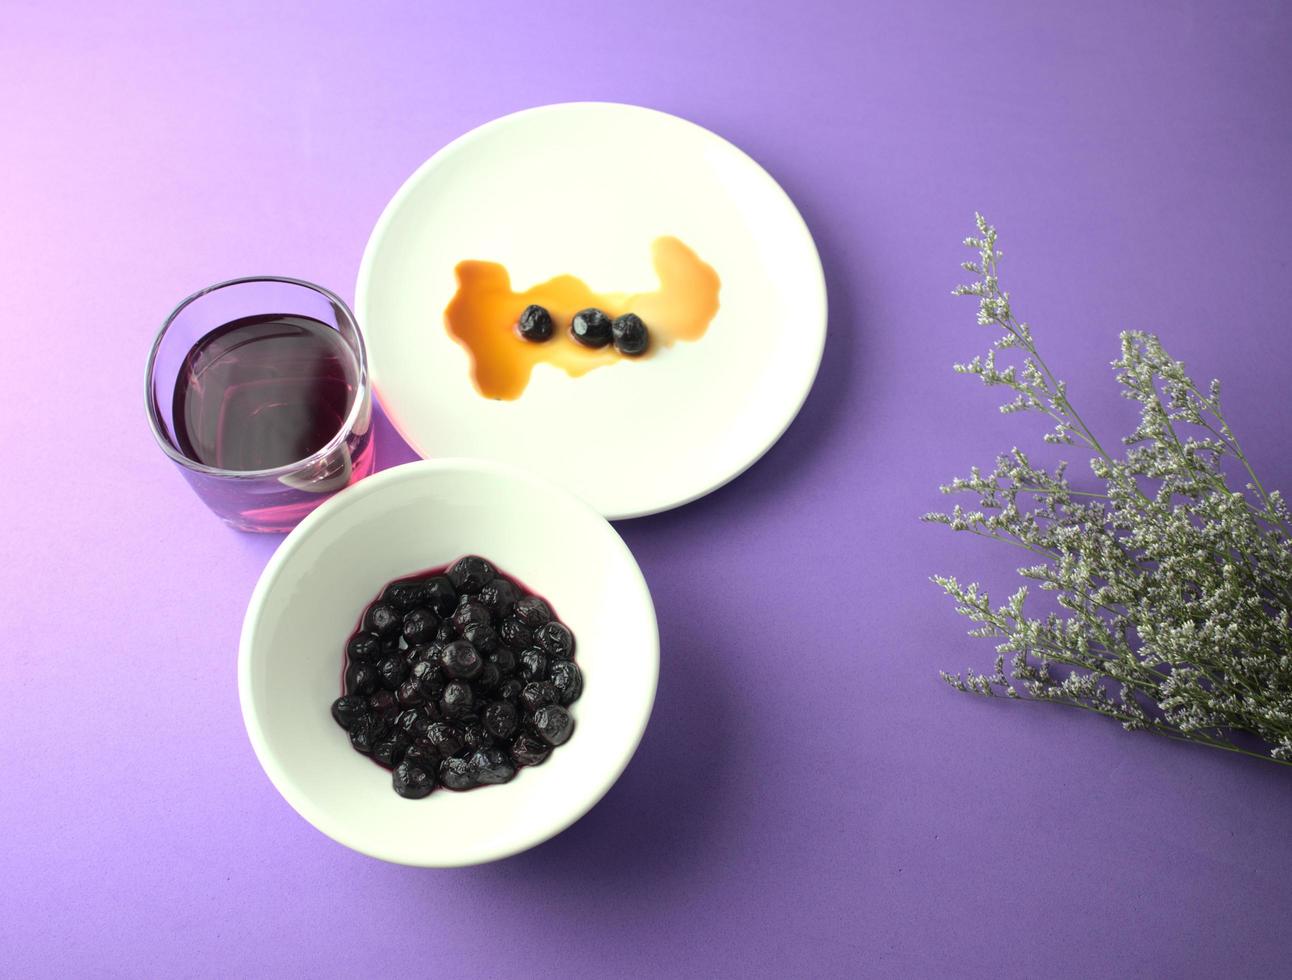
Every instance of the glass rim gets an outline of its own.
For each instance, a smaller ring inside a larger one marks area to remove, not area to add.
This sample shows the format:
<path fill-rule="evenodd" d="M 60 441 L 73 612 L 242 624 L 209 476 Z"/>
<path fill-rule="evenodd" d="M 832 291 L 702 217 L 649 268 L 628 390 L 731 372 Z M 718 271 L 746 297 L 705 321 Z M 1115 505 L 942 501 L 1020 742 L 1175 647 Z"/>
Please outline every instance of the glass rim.
<path fill-rule="evenodd" d="M 145 375 L 145 398 L 150 427 L 159 446 L 173 461 L 186 469 L 219 478 L 253 480 L 288 476 L 335 453 L 352 431 L 363 409 L 364 396 L 370 389 L 367 375 L 365 342 L 357 321 L 347 303 L 331 290 L 309 281 L 292 277 L 261 275 L 234 278 L 216 283 L 194 292 L 179 302 L 163 322 L 155 337 L 148 356 Z M 358 372 L 357 386 L 353 403 L 343 423 L 325 445 L 310 455 L 290 463 L 271 468 L 255 470 L 231 470 L 202 463 L 183 454 L 166 435 L 154 396 L 153 385 L 156 362 L 161 345 L 170 327 L 182 311 L 200 298 L 223 288 L 245 283 L 280 283 L 302 287 L 327 298 L 353 329 L 357 347 L 356 356 Z"/>

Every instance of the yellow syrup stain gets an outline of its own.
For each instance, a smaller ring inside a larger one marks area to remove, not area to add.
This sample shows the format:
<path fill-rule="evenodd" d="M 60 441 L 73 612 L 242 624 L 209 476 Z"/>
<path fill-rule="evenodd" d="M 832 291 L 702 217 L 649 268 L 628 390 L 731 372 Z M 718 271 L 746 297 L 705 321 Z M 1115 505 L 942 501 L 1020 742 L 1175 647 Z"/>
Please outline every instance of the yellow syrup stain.
<path fill-rule="evenodd" d="M 575 377 L 625 358 L 611 346 L 598 349 L 583 347 L 568 334 L 573 314 L 588 307 L 600 308 L 613 318 L 634 311 L 648 326 L 652 345 L 643 358 L 678 341 L 695 341 L 702 337 L 717 311 L 720 282 L 716 272 L 679 239 L 667 235 L 652 242 L 653 265 L 660 284 L 656 291 L 633 294 L 595 291 L 574 275 L 560 275 L 519 293 L 512 290 L 509 272 L 499 263 L 475 260 L 462 261 L 455 267 L 458 289 L 445 310 L 445 325 L 450 335 L 469 352 L 473 382 L 483 396 L 512 401 L 523 393 L 535 364 L 547 362 Z M 515 329 L 520 314 L 530 303 L 545 307 L 553 317 L 554 335 L 542 344 L 522 339 Z"/>

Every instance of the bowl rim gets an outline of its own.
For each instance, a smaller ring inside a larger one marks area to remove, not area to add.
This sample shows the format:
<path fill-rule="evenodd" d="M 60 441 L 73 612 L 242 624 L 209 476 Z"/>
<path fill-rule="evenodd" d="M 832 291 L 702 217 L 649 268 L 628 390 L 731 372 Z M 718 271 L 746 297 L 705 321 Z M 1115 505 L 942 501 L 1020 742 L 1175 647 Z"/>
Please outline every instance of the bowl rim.
<path fill-rule="evenodd" d="M 649 587 L 633 553 L 616 530 L 598 511 L 563 487 L 510 463 L 463 457 L 446 457 L 405 463 L 373 474 L 336 494 L 303 519 L 279 544 L 263 570 L 249 600 L 240 634 L 238 657 L 238 693 L 243 722 L 257 760 L 279 794 L 309 825 L 347 848 L 385 862 L 416 867 L 459 867 L 488 863 L 518 854 L 557 836 L 587 814 L 617 781 L 637 751 L 651 717 L 657 692 L 660 656 L 658 623 Z M 448 860 L 428 862 L 411 858 L 397 846 L 365 847 L 350 834 L 346 822 L 336 820 L 301 791 L 272 750 L 251 704 L 253 643 L 268 599 L 287 563 L 317 527 L 362 498 L 392 484 L 423 479 L 444 472 L 468 472 L 526 483 L 562 495 L 588 516 L 603 524 L 635 575 L 649 623 L 649 690 L 631 737 L 620 757 L 591 782 L 592 791 L 571 809 L 523 834 L 515 841 L 486 854 L 459 861 Z"/>

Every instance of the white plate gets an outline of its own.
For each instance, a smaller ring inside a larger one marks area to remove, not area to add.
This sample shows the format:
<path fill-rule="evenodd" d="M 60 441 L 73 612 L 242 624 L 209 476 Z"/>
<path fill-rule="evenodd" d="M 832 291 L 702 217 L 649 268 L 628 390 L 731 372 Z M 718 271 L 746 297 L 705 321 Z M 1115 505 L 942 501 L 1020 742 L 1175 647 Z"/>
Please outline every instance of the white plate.
<path fill-rule="evenodd" d="M 259 761 L 284 798 L 310 823 L 345 846 L 387 861 L 420 866 L 457 866 L 493 860 L 524 850 L 562 831 L 594 805 L 622 773 L 641 739 L 653 706 L 659 665 L 658 631 L 648 588 L 630 552 L 613 528 L 582 501 L 531 474 L 496 462 L 450 459 L 415 462 L 383 471 L 342 491 L 304 519 L 279 546 L 257 583 L 244 620 L 239 657 L 239 694 L 246 728 Z M 544 596 L 575 635 L 575 657 L 584 675 L 584 695 L 570 708 L 576 725 L 572 738 L 539 767 L 521 770 L 512 782 L 459 794 L 438 788 L 426 800 L 403 800 L 392 790 L 390 773 L 354 751 L 328 710 L 339 693 L 344 644 L 367 604 L 387 582 L 472 552 L 482 554 Z"/>
<path fill-rule="evenodd" d="M 380 217 L 366 248 L 356 287 L 356 312 L 367 341 L 372 377 L 383 406 L 401 434 L 422 456 L 476 456 L 512 461 L 568 487 L 609 518 L 641 516 L 688 503 L 734 478 L 770 448 L 796 415 L 816 377 L 826 334 L 826 294 L 821 264 L 809 231 L 788 196 L 763 169 L 735 146 L 693 123 L 639 106 L 573 102 L 517 112 L 467 133 L 431 157 L 400 189 Z M 509 268 L 513 288 L 523 289 L 562 273 L 574 274 L 599 291 L 636 292 L 657 288 L 649 247 L 658 236 L 680 237 L 721 279 L 720 309 L 699 341 L 678 343 L 639 362 L 620 361 L 577 378 L 540 363 L 523 395 L 511 402 L 485 398 L 473 387 L 467 353 L 444 329 L 444 310 L 456 290 L 455 265 L 466 259 L 494 260 Z"/>

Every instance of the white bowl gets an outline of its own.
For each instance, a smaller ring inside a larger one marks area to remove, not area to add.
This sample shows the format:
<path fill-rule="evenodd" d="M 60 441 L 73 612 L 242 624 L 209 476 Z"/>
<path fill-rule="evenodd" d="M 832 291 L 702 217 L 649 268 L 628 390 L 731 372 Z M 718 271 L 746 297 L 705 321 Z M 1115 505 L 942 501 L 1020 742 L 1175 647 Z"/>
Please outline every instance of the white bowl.
<path fill-rule="evenodd" d="M 339 843 L 382 860 L 416 866 L 461 866 L 503 858 L 538 844 L 573 824 L 602 797 L 623 771 L 639 743 L 653 707 L 659 660 L 657 624 L 648 588 L 630 551 L 612 527 L 589 506 L 552 484 L 502 463 L 444 458 L 401 465 L 367 478 L 322 505 L 289 534 L 268 563 L 252 595 L 240 639 L 239 694 L 246 728 L 259 761 L 280 793 L 302 817 Z M 330 703 L 339 695 L 344 643 L 365 607 L 387 582 L 469 553 L 481 554 L 546 598 L 576 637 L 576 658 L 585 678 L 584 695 L 572 708 L 576 732 L 541 767 L 521 769 L 511 783 L 458 793 L 439 788 L 423 800 L 405 800 L 392 791 L 390 773 L 354 751 L 330 714 Z"/>

